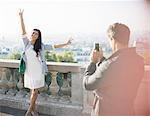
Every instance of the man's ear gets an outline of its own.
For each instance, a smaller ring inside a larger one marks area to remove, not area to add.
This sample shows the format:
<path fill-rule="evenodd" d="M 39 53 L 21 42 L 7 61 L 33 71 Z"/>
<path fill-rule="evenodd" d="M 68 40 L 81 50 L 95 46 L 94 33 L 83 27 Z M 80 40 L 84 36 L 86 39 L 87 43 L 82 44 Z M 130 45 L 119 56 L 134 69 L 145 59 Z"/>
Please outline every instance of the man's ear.
<path fill-rule="evenodd" d="M 114 38 L 112 37 L 110 38 L 111 42 Z"/>

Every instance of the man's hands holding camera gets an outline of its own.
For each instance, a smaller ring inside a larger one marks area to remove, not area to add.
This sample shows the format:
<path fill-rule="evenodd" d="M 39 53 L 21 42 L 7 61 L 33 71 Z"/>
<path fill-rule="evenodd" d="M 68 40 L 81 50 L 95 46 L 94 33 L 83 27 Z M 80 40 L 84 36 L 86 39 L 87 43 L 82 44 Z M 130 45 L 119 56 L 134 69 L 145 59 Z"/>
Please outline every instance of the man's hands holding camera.
<path fill-rule="evenodd" d="M 99 51 L 98 51 L 94 49 L 91 54 L 91 62 L 95 63 L 95 64 L 99 62 L 100 62 L 103 57 L 103 52 L 101 48 L 99 48 Z"/>

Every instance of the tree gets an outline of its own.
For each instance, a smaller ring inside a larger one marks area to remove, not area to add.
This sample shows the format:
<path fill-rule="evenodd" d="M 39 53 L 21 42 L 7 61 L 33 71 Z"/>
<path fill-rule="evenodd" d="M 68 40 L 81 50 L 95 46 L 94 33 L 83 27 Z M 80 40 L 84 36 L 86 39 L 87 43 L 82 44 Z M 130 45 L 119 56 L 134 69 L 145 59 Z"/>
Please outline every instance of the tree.
<path fill-rule="evenodd" d="M 19 60 L 21 58 L 21 54 L 18 52 L 15 52 L 11 53 L 8 57 L 8 59 L 14 59 Z"/>
<path fill-rule="evenodd" d="M 51 52 L 46 51 L 45 53 L 45 57 L 47 61 L 61 62 L 74 62 L 73 55 L 73 53 L 68 51 L 65 51 L 61 53 Z"/>

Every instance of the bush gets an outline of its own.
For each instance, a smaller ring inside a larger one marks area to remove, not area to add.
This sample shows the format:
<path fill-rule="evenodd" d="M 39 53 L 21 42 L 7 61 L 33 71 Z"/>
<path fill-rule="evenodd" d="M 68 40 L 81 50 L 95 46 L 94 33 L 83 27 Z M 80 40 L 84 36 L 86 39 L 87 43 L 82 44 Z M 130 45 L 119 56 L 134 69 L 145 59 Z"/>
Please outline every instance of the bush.
<path fill-rule="evenodd" d="M 47 61 L 58 62 L 68 62 L 75 63 L 74 59 L 73 58 L 73 53 L 72 52 L 66 51 L 59 53 L 46 51 L 45 53 L 45 57 Z M 19 60 L 21 58 L 21 54 L 18 52 L 13 52 L 15 53 L 11 53 L 8 57 L 8 59 L 14 59 Z"/>
<path fill-rule="evenodd" d="M 16 53 L 11 53 L 8 57 L 8 59 L 14 59 L 19 60 L 21 58 L 21 54 L 18 52 L 14 52 Z"/>
<path fill-rule="evenodd" d="M 61 62 L 73 62 L 71 63 L 75 62 L 73 58 L 73 53 L 68 51 L 65 51 L 60 53 L 50 52 L 46 51 L 45 56 L 46 60 L 48 61 Z"/>

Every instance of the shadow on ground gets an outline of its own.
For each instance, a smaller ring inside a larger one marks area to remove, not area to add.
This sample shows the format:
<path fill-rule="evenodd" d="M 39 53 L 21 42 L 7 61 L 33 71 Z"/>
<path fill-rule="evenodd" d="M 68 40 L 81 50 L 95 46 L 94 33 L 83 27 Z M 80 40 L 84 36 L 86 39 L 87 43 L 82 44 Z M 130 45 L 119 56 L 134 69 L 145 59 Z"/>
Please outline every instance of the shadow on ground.
<path fill-rule="evenodd" d="M 13 116 L 25 116 L 26 111 L 24 110 L 17 109 L 3 106 L 0 106 L 0 114 L 3 113 L 8 114 L 10 116 L 10 115 Z M 39 116 L 51 116 L 49 115 L 43 114 L 39 114 Z M 6 116 L 7 116 L 7 115 L 6 114 Z"/>

